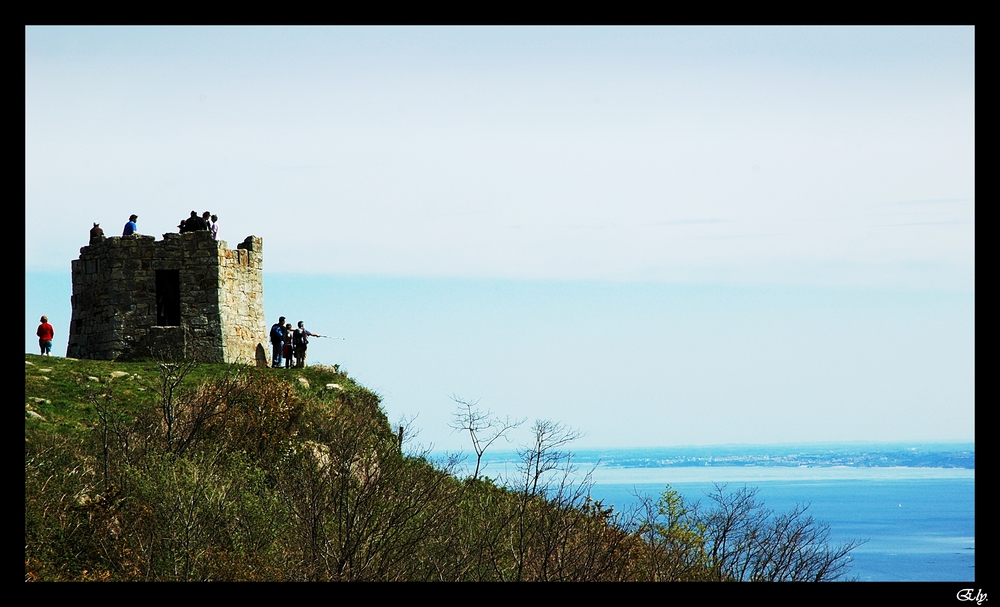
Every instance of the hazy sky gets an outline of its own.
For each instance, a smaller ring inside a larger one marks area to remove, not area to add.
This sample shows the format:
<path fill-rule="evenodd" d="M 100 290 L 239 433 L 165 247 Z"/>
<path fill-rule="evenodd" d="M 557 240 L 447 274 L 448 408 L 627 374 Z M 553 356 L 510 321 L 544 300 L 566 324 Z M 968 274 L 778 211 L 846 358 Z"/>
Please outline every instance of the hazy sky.
<path fill-rule="evenodd" d="M 216 212 L 231 248 L 251 233 L 264 238 L 267 315 L 303 316 L 315 329 L 348 337 L 314 346 L 322 362 L 337 362 L 384 394 L 390 415 L 417 415 L 426 440 L 445 447 L 462 443 L 445 428 L 452 393 L 479 399 L 499 412 L 558 419 L 582 429 L 594 445 L 972 438 L 974 432 L 975 154 L 974 28 L 31 28 L 25 30 L 26 349 L 32 352 L 39 307 L 49 311 L 65 348 L 70 264 L 95 220 L 112 236 L 136 212 L 140 232 L 160 236 L 193 210 Z"/>

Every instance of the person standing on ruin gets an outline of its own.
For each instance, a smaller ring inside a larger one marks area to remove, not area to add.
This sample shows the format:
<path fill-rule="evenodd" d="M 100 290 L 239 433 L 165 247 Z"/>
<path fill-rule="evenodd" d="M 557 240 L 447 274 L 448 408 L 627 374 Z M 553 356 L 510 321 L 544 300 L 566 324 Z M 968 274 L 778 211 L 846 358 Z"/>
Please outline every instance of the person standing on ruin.
<path fill-rule="evenodd" d="M 210 220 L 211 214 L 209 211 L 205 211 L 202 215 L 202 220 L 204 224 L 204 229 L 211 232 L 211 225 Z"/>
<path fill-rule="evenodd" d="M 47 316 L 43 315 L 40 319 L 40 324 L 36 331 L 36 334 L 39 338 L 39 344 L 42 356 L 49 356 L 51 351 L 52 341 L 54 337 L 54 329 L 48 321 Z"/>
<path fill-rule="evenodd" d="M 212 214 L 211 217 L 211 221 L 212 223 L 210 228 L 213 234 L 213 240 L 218 240 L 219 227 L 218 222 L 217 224 L 218 219 L 217 215 Z"/>
<path fill-rule="evenodd" d="M 318 337 L 323 337 L 322 335 L 308 331 L 304 326 L 304 321 L 298 321 L 298 327 L 293 334 L 293 344 L 295 352 L 296 364 L 297 368 L 305 367 L 306 352 L 308 344 L 308 338 L 313 336 Z"/>
<path fill-rule="evenodd" d="M 285 317 L 281 316 L 278 322 L 273 325 L 270 330 L 269 338 L 272 345 L 272 368 L 280 368 L 282 365 L 282 353 L 284 337 L 284 333 Z"/>
<path fill-rule="evenodd" d="M 132 235 L 137 233 L 137 215 L 133 214 L 129 216 L 129 221 L 125 225 L 123 231 L 123 237 Z"/>
<path fill-rule="evenodd" d="M 90 238 L 91 244 L 104 238 L 104 231 L 100 226 L 98 222 L 94 222 L 91 230 L 90 231 Z"/>

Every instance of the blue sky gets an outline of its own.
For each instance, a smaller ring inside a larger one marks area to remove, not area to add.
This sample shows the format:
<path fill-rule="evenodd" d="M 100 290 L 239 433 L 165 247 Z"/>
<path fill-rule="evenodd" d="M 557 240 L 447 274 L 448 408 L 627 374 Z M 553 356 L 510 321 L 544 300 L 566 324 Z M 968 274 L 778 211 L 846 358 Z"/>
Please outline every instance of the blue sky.
<path fill-rule="evenodd" d="M 974 433 L 975 155 L 974 28 L 67 28 L 25 30 L 26 351 L 34 351 L 34 327 L 41 312 L 53 318 L 64 351 L 69 315 L 69 267 L 94 220 L 115 235 L 130 213 L 138 213 L 140 232 L 161 235 L 192 210 L 216 212 L 230 247 L 251 233 L 265 238 L 266 314 L 301 317 L 317 330 L 348 338 L 316 343 L 316 360 L 339 363 L 384 395 L 390 417 L 418 415 L 423 440 L 448 449 L 463 443 L 446 429 L 451 394 L 478 399 L 501 414 L 558 419 L 585 431 L 584 445 L 609 446 L 848 440 L 971 439 Z"/>

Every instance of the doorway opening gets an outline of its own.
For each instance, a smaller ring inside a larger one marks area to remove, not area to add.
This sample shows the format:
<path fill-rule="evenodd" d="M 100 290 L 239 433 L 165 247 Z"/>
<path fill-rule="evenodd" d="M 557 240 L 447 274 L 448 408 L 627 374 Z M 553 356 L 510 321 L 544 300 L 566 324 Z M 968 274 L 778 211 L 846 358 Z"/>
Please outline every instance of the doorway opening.
<path fill-rule="evenodd" d="M 179 270 L 156 270 L 156 292 L 157 326 L 180 326 L 180 293 Z"/>

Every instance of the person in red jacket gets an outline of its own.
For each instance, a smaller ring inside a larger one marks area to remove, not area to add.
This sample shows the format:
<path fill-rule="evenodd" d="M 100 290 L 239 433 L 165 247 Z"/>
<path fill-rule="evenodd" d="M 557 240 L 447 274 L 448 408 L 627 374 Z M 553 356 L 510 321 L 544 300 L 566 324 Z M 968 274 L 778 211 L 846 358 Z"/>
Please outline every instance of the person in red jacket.
<path fill-rule="evenodd" d="M 50 355 L 51 348 L 54 335 L 54 330 L 51 324 L 48 323 L 47 316 L 43 315 L 40 319 L 40 324 L 36 332 L 36 333 L 39 338 L 39 343 L 41 354 L 46 356 Z"/>

